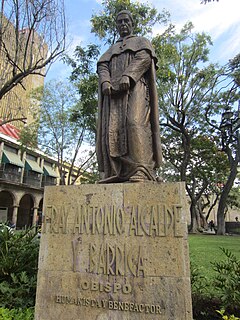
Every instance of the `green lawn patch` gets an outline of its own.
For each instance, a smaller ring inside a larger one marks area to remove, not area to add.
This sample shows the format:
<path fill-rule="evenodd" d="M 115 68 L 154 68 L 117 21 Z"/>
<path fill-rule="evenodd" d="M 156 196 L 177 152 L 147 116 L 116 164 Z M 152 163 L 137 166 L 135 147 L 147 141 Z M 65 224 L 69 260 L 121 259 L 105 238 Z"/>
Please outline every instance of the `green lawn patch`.
<path fill-rule="evenodd" d="M 228 236 L 206 235 L 200 234 L 202 235 L 189 235 L 189 243 L 191 266 L 192 298 L 193 306 L 194 319 L 199 320 L 211 319 L 212 320 L 221 318 L 217 315 L 216 310 L 220 310 L 223 306 L 227 314 L 233 314 L 239 317 L 240 315 L 240 259 L 240 236 Z"/>
<path fill-rule="evenodd" d="M 220 261 L 226 258 L 226 257 L 223 253 L 220 248 L 224 248 L 229 250 L 240 260 L 240 236 L 228 236 L 206 235 L 189 235 L 189 245 L 190 259 L 196 263 L 200 269 L 203 273 L 208 279 L 212 279 L 212 278 L 215 273 L 213 269 L 212 263 L 216 261 Z"/>

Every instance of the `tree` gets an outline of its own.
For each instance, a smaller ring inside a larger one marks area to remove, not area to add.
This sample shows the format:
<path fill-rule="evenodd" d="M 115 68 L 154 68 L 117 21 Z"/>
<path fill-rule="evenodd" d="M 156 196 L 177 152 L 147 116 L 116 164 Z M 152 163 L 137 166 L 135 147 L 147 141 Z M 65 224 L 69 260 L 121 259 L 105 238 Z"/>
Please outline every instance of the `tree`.
<path fill-rule="evenodd" d="M 94 44 L 89 44 L 86 48 L 79 46 L 77 46 L 74 52 L 74 56 L 72 57 L 65 55 L 64 62 L 71 66 L 72 70 L 70 77 L 70 80 L 78 90 L 79 97 L 80 99 L 78 104 L 76 104 L 72 111 L 72 115 L 71 117 L 72 121 L 77 121 L 84 117 L 86 125 L 88 129 L 88 137 L 91 141 L 95 140 L 96 128 L 96 119 L 98 100 L 98 80 L 97 75 L 95 70 L 96 66 L 97 57 L 99 56 L 99 47 Z"/>
<path fill-rule="evenodd" d="M 233 208 L 235 208 L 240 209 L 240 188 L 238 187 L 232 187 L 232 188 L 228 196 L 227 203 L 227 210 L 228 208 L 228 207 Z"/>
<path fill-rule="evenodd" d="M 7 1 L 3 0 L 1 2 L 0 22 L 1 26 L 0 31 L 0 67 L 1 71 L 0 82 L 0 100 L 11 92 L 17 86 L 21 86 L 26 90 L 24 81 L 29 75 L 42 76 L 46 75 L 46 68 L 65 50 L 65 18 L 63 0 L 43 0 L 39 1 L 35 0 L 11 0 Z M 26 120 L 26 115 L 24 115 L 23 110 L 19 105 L 14 109 L 14 103 L 11 103 L 11 109 L 4 119 L 1 124 L 17 120 Z"/>
<path fill-rule="evenodd" d="M 213 208 L 209 199 L 211 196 L 212 200 L 215 193 L 218 200 L 220 192 L 219 187 L 226 178 L 228 171 L 229 171 L 228 162 L 224 153 L 219 149 L 217 141 L 212 137 L 205 135 L 195 134 L 191 139 L 189 154 L 190 154 L 189 161 L 186 168 L 185 180 L 186 188 L 190 201 L 190 206 L 191 220 L 190 231 L 193 232 L 199 231 L 207 226 L 207 220 L 211 210 Z M 164 158 L 167 163 L 171 163 L 173 167 L 167 174 L 167 180 L 173 176 L 173 181 L 181 181 L 180 173 L 182 162 L 184 155 L 184 151 L 177 133 L 173 132 L 169 142 L 164 140 L 168 140 L 170 136 L 163 138 L 163 144 Z M 211 205 L 206 214 L 204 212 L 208 205 Z M 163 171 L 165 171 L 166 167 L 163 167 Z M 213 205 L 217 205 L 215 201 Z"/>
<path fill-rule="evenodd" d="M 240 139 L 239 132 L 240 124 L 239 126 L 240 94 L 239 90 L 240 78 L 240 55 L 238 54 L 235 58 L 229 61 L 225 68 L 225 72 L 222 76 L 222 80 L 223 86 L 218 89 L 217 96 L 213 95 L 212 101 L 210 102 L 206 111 L 206 120 L 215 130 L 216 134 L 222 136 L 221 146 L 227 157 L 230 169 L 229 173 L 223 183 L 217 211 L 217 222 L 218 228 L 217 233 L 221 235 L 225 233 L 225 214 L 227 206 L 228 197 L 237 175 L 237 170 L 240 160 Z M 222 120 L 220 124 L 215 120 L 215 114 L 210 112 L 217 109 L 225 111 L 222 115 Z M 238 110 L 236 110 L 237 106 L 238 102 Z"/>
<path fill-rule="evenodd" d="M 159 69 L 157 75 L 157 79 L 159 90 L 159 100 L 161 116 L 161 123 L 164 147 L 163 149 L 165 158 L 172 163 L 176 169 L 179 175 L 179 179 L 186 182 L 186 189 L 191 201 L 190 209 L 191 213 L 191 231 L 195 232 L 198 227 L 197 213 L 198 207 L 198 202 L 201 198 L 209 184 L 210 178 L 212 173 L 213 167 L 217 168 L 218 164 L 209 155 L 208 147 L 217 149 L 213 140 L 203 138 L 212 134 L 213 130 L 207 125 L 203 115 L 204 108 L 206 108 L 212 93 L 218 84 L 219 78 L 222 73 L 222 69 L 215 65 L 207 63 L 211 41 L 210 37 L 203 33 L 192 33 L 193 25 L 189 22 L 182 29 L 178 35 L 172 25 L 161 35 L 154 38 L 153 41 L 159 61 Z M 208 167 L 207 159 L 213 163 Z"/>
<path fill-rule="evenodd" d="M 198 135 L 192 139 L 191 148 L 191 159 L 187 171 L 186 187 L 191 200 L 191 212 L 193 225 L 197 220 L 199 222 L 205 227 L 207 226 L 207 216 L 203 215 L 203 210 L 205 206 L 205 198 L 211 194 L 212 196 L 219 193 L 219 186 L 225 179 L 229 171 L 228 161 L 226 155 L 218 148 L 218 139 L 214 137 Z M 198 225 L 193 226 L 192 229 L 193 230 L 200 226 Z M 196 214 L 197 219 L 195 220 L 193 214 Z"/>
<path fill-rule="evenodd" d="M 65 83 L 60 81 L 51 81 L 42 88 L 34 92 L 34 98 L 38 100 L 40 104 L 41 112 L 39 115 L 39 119 L 36 123 L 35 129 L 38 131 L 38 147 L 47 154 L 54 157 L 57 161 L 58 170 L 60 175 L 60 184 L 74 184 L 79 177 L 83 175 L 90 165 L 94 158 L 94 152 L 88 151 L 87 156 L 83 157 L 81 154 L 81 148 L 85 139 L 85 135 L 88 129 L 86 122 L 85 117 L 81 116 L 73 121 L 73 110 L 79 102 L 79 96 L 75 87 L 69 83 Z M 71 177 L 74 172 L 74 179 L 71 180 Z M 65 176 L 68 171 L 68 180 Z M 30 128 L 33 128 L 32 123 Z"/>

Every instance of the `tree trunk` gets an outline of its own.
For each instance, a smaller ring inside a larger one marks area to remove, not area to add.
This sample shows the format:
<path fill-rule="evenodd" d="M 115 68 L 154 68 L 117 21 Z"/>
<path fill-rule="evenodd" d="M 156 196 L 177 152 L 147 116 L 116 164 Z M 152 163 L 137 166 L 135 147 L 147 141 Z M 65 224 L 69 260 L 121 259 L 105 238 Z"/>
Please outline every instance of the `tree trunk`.
<path fill-rule="evenodd" d="M 224 213 L 225 205 L 223 200 L 220 204 L 220 201 L 219 204 L 217 214 L 217 234 L 220 235 L 224 235 L 225 233 L 225 222 Z M 221 198 L 220 199 L 221 201 Z"/>
<path fill-rule="evenodd" d="M 234 181 L 237 175 L 237 169 L 238 161 L 236 160 L 232 162 L 231 167 L 231 171 L 227 181 L 222 191 L 219 202 L 217 214 L 217 234 L 220 235 L 224 235 L 225 233 L 225 210 L 227 198 L 232 187 L 234 183 Z"/>
<path fill-rule="evenodd" d="M 204 214 L 203 210 L 204 206 L 204 203 L 201 197 L 198 201 L 198 213 L 199 215 L 201 228 L 202 226 L 205 229 L 209 228 L 208 227 L 208 225 L 206 217 Z"/>
<path fill-rule="evenodd" d="M 198 233 L 199 223 L 197 211 L 196 204 L 194 201 L 192 201 L 190 206 L 191 220 L 190 228 L 189 232 L 192 233 Z"/>
<path fill-rule="evenodd" d="M 203 212 L 199 211 L 199 213 L 201 221 L 201 227 L 204 227 L 202 228 L 207 229 L 208 228 L 208 224 L 207 221 L 206 216 L 204 216 Z"/>

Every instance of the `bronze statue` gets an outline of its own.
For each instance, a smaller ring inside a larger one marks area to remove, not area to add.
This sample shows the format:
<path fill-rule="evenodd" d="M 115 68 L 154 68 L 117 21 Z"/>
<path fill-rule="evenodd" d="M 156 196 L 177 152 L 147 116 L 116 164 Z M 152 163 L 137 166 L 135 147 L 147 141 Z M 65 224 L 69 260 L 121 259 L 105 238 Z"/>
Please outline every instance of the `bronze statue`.
<path fill-rule="evenodd" d="M 105 52 L 98 61 L 97 71 L 99 76 L 99 110 L 97 140 L 97 153 L 99 169 L 101 176 L 99 183 L 131 182 L 156 181 L 155 170 L 160 166 L 162 157 L 159 127 L 158 104 L 155 76 L 157 58 L 156 58 L 152 44 L 145 38 L 132 35 L 133 27 L 133 20 L 130 11 L 123 10 L 119 12 L 116 18 L 117 29 L 120 35 L 118 41 Z"/>

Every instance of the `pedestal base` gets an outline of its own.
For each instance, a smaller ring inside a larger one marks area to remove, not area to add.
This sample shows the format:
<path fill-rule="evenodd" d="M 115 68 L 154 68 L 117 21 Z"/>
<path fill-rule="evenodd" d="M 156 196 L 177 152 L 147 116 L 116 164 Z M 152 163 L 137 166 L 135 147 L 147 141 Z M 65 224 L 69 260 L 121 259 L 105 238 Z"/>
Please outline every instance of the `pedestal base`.
<path fill-rule="evenodd" d="M 66 186 L 52 187 L 46 187 L 44 199 L 44 212 L 39 260 L 39 265 L 35 320 L 56 320 L 131 319 L 192 320 L 187 231 L 185 216 L 185 189 L 183 183 L 155 183 L 151 183 Z"/>

